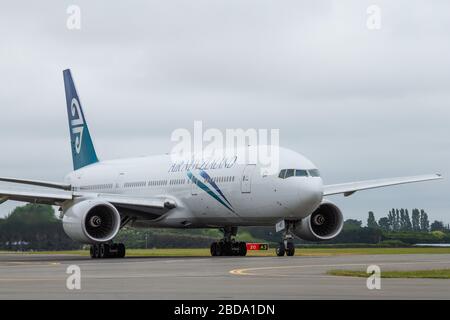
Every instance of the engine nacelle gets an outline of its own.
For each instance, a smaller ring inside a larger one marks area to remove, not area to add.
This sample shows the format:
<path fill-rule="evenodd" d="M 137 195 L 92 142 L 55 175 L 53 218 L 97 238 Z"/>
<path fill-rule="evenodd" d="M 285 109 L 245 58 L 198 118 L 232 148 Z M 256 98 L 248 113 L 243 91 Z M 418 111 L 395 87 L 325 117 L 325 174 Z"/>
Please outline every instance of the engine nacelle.
<path fill-rule="evenodd" d="M 67 235 L 74 240 L 81 242 L 81 243 L 92 244 L 107 242 L 113 239 L 117 234 L 119 232 L 121 220 L 118 210 L 111 203 L 97 199 L 87 199 L 76 203 L 67 209 L 64 214 L 63 221 L 63 228 Z"/>
<path fill-rule="evenodd" d="M 294 234 L 301 239 L 311 241 L 323 241 L 330 240 L 339 235 L 343 228 L 344 220 L 341 210 L 334 204 L 325 200 L 319 207 L 319 208 L 306 218 L 295 224 L 293 231 Z"/>

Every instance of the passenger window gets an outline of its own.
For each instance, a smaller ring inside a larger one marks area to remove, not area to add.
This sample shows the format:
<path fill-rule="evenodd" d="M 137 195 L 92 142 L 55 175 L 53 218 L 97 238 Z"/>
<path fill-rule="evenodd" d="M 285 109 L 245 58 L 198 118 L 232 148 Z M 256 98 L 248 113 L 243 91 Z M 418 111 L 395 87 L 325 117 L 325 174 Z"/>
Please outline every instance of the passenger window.
<path fill-rule="evenodd" d="M 307 177 L 308 175 L 308 174 L 307 170 L 298 170 L 297 168 L 295 176 L 296 175 L 298 177 Z"/>
<path fill-rule="evenodd" d="M 291 177 L 295 175 L 295 170 L 293 169 L 287 169 L 286 172 L 285 178 L 287 178 Z"/>
<path fill-rule="evenodd" d="M 282 170 L 281 171 L 279 175 L 279 178 L 284 179 L 285 178 L 286 170 L 284 169 Z"/>

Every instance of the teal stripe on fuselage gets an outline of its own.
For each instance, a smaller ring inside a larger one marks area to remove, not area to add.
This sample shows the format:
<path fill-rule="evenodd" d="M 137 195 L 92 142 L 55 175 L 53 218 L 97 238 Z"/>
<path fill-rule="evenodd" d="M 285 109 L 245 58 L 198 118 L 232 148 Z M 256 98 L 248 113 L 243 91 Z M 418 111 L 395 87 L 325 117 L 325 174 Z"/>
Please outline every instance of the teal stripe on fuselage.
<path fill-rule="evenodd" d="M 211 196 L 228 209 L 234 213 L 234 210 L 229 206 L 221 199 L 210 189 L 203 183 L 199 180 L 190 172 L 187 173 L 187 174 L 191 181 Z"/>
<path fill-rule="evenodd" d="M 222 197 L 230 206 L 232 206 L 231 204 L 222 192 L 218 186 L 214 181 L 208 174 L 207 172 L 202 170 L 201 172 L 200 170 L 200 174 L 204 179 L 205 177 L 205 181 L 208 181 L 213 187 Z"/>

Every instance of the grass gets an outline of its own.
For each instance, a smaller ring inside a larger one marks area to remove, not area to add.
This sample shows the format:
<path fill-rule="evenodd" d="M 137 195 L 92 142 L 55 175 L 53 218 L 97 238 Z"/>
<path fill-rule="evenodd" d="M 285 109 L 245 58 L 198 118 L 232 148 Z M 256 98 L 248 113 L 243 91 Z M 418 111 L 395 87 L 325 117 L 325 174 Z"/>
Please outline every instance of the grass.
<path fill-rule="evenodd" d="M 424 247 L 425 248 L 297 248 L 296 253 L 297 256 L 328 256 L 351 255 L 368 255 L 391 254 L 450 254 L 450 248 L 444 248 L 432 247 L 428 248 Z M 167 257 L 187 257 L 185 256 L 197 257 L 210 256 L 209 248 L 202 248 L 198 249 L 127 249 L 127 257 L 150 257 L 154 256 Z M 78 250 L 76 251 L 49 251 L 24 253 L 27 254 L 64 254 L 88 256 L 90 251 L 84 250 Z M 271 248 L 267 251 L 249 251 L 247 256 L 275 256 L 275 252 L 274 248 Z"/>
<path fill-rule="evenodd" d="M 450 279 L 450 269 L 438 269 L 434 270 L 426 270 L 404 271 L 381 271 L 381 278 L 406 278 L 441 279 Z M 364 271 L 344 270 L 331 270 L 326 273 L 334 276 L 359 277 L 363 278 L 367 278 L 371 275 Z"/>

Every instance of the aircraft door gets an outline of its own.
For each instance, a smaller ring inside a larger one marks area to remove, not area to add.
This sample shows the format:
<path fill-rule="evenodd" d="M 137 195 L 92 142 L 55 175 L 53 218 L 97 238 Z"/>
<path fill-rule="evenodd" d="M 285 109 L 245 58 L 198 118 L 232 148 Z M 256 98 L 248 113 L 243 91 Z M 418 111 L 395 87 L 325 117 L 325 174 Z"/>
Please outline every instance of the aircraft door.
<path fill-rule="evenodd" d="M 120 193 L 120 189 L 123 193 L 124 189 L 123 191 L 124 186 L 124 182 L 126 174 L 125 172 L 120 172 L 117 178 L 115 186 L 116 192 Z"/>
<path fill-rule="evenodd" d="M 241 181 L 241 192 L 244 193 L 251 193 L 251 186 L 252 178 L 256 165 L 247 165 L 244 170 L 243 173 Z"/>
<path fill-rule="evenodd" d="M 191 191 L 191 195 L 195 196 L 198 195 L 198 188 L 199 188 L 197 184 L 192 181 L 190 181 Z M 197 181 L 195 178 L 194 181 Z"/>

